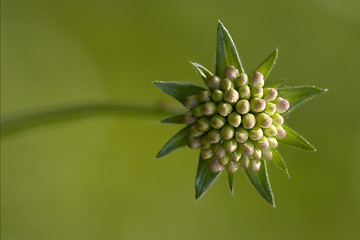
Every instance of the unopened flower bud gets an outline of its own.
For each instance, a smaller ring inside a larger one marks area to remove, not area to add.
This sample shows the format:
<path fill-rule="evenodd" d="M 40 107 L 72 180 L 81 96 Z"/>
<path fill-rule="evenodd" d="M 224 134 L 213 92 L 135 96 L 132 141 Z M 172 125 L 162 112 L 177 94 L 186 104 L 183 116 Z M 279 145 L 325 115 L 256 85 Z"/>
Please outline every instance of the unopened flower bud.
<path fill-rule="evenodd" d="M 200 93 L 198 95 L 198 101 L 202 103 L 205 103 L 210 101 L 210 92 L 207 90 L 202 90 L 204 91 L 200 91 Z"/>
<path fill-rule="evenodd" d="M 271 148 L 277 148 L 278 144 L 277 139 L 273 137 L 268 137 L 268 141 Z"/>
<path fill-rule="evenodd" d="M 256 121 L 259 126 L 263 128 L 267 128 L 271 126 L 272 122 L 272 118 L 267 115 L 268 114 L 262 113 L 258 113 L 260 114 L 256 114 Z"/>
<path fill-rule="evenodd" d="M 234 174 L 238 169 L 238 164 L 234 163 L 235 162 L 230 162 L 228 167 L 227 170 L 229 174 Z"/>
<path fill-rule="evenodd" d="M 261 166 L 261 162 L 259 161 L 254 161 L 256 160 L 252 161 L 251 171 L 255 173 L 259 171 Z"/>
<path fill-rule="evenodd" d="M 223 96 L 224 101 L 229 102 L 227 103 L 233 104 L 237 102 L 239 98 L 239 93 L 235 89 L 231 88 L 225 92 Z"/>
<path fill-rule="evenodd" d="M 239 72 L 238 71 L 235 67 L 231 66 L 227 66 L 225 70 L 225 74 L 226 78 L 229 78 L 230 80 L 234 80 L 238 75 Z"/>
<path fill-rule="evenodd" d="M 201 149 L 200 153 L 201 157 L 201 159 L 210 159 L 213 155 L 213 153 L 211 149 Z"/>
<path fill-rule="evenodd" d="M 255 126 L 255 127 L 249 130 L 249 135 L 250 139 L 255 140 L 253 141 L 259 140 L 262 136 L 263 138 L 263 132 L 261 128 L 257 126 Z"/>
<path fill-rule="evenodd" d="M 243 99 L 241 100 L 237 103 L 235 107 L 237 112 L 241 114 L 245 114 L 249 112 L 250 110 L 250 104 L 248 100 Z"/>
<path fill-rule="evenodd" d="M 213 159 L 209 165 L 209 170 L 214 173 L 216 173 L 222 170 L 223 168 L 223 167 L 214 157 Z"/>
<path fill-rule="evenodd" d="M 183 103 L 186 108 L 191 109 L 199 105 L 199 101 L 197 100 L 197 96 L 195 95 L 191 96 L 188 96 L 185 98 Z"/>
<path fill-rule="evenodd" d="M 202 106 L 198 106 L 194 107 L 191 111 L 194 116 L 198 118 L 202 117 L 203 115 Z"/>
<path fill-rule="evenodd" d="M 209 131 L 207 135 L 207 136 L 211 143 L 219 143 L 221 141 L 220 130 L 214 129 L 210 131 Z"/>
<path fill-rule="evenodd" d="M 262 154 L 263 159 L 267 160 L 267 161 L 271 160 L 273 155 L 272 156 L 272 151 L 270 150 L 265 150 L 267 151 L 263 151 Z"/>
<path fill-rule="evenodd" d="M 225 152 L 230 153 L 234 152 L 237 149 L 238 145 L 238 144 L 236 140 L 232 138 L 233 139 L 227 140 L 226 139 L 223 143 L 223 147 L 224 145 Z"/>
<path fill-rule="evenodd" d="M 208 87 L 213 90 L 215 89 L 219 89 L 220 85 L 220 78 L 218 76 L 214 75 L 210 77 L 207 83 Z"/>
<path fill-rule="evenodd" d="M 233 162 L 238 162 L 240 159 L 242 155 L 240 151 L 235 151 L 229 154 L 229 159 Z"/>
<path fill-rule="evenodd" d="M 264 130 L 265 135 L 269 137 L 272 137 L 277 135 L 278 134 L 277 129 L 274 125 L 271 125 L 270 127 Z"/>
<path fill-rule="evenodd" d="M 222 145 L 218 143 L 218 144 L 213 145 L 212 147 L 213 155 L 218 159 L 219 159 L 225 156 L 225 151 Z"/>
<path fill-rule="evenodd" d="M 251 95 L 249 86 L 247 85 L 243 85 L 245 86 L 240 87 L 238 90 L 239 95 L 241 99 L 249 99 Z"/>
<path fill-rule="evenodd" d="M 229 125 L 226 125 L 221 129 L 220 134 L 222 138 L 222 139 L 226 140 L 231 139 L 234 135 L 235 131 L 233 127 Z"/>
<path fill-rule="evenodd" d="M 280 96 L 275 102 L 276 106 L 276 110 L 278 113 L 282 113 L 286 112 L 289 108 L 290 107 L 290 103 L 285 99 L 282 99 Z"/>
<path fill-rule="evenodd" d="M 240 160 L 241 162 L 241 166 L 244 168 L 248 168 L 249 166 L 249 157 L 246 155 L 242 155 Z"/>
<path fill-rule="evenodd" d="M 189 125 L 197 121 L 197 118 L 193 116 L 192 112 L 190 111 L 189 111 L 185 113 L 182 118 L 182 122 L 187 125 Z"/>
<path fill-rule="evenodd" d="M 221 128 L 225 125 L 226 121 L 226 120 L 223 116 L 219 115 L 216 115 L 212 117 L 210 121 L 211 126 L 216 129 L 220 129 Z"/>
<path fill-rule="evenodd" d="M 247 141 L 248 139 L 248 131 L 245 129 L 241 127 L 236 129 L 235 138 L 239 143 L 243 143 Z"/>
<path fill-rule="evenodd" d="M 223 166 L 225 166 L 229 161 L 229 157 L 226 155 L 225 154 L 222 158 L 218 159 L 218 162 Z"/>
<path fill-rule="evenodd" d="M 240 88 L 240 87 L 245 85 L 246 84 L 248 80 L 248 76 L 244 73 L 241 73 L 240 76 L 238 76 L 235 80 L 234 78 L 234 83 L 236 88 Z"/>
<path fill-rule="evenodd" d="M 263 96 L 263 89 L 261 85 L 257 85 L 257 86 L 251 88 L 251 95 L 256 98 L 262 98 Z"/>
<path fill-rule="evenodd" d="M 192 127 L 191 125 L 190 132 L 190 136 L 194 137 L 198 137 L 204 134 L 203 133 L 203 132 L 197 129 L 197 128 L 194 124 Z"/>
<path fill-rule="evenodd" d="M 264 79 L 262 74 L 260 72 L 257 72 L 253 73 L 253 74 L 250 80 L 250 85 L 253 86 L 259 85 L 263 80 Z"/>
<path fill-rule="evenodd" d="M 218 105 L 217 110 L 217 112 L 221 115 L 225 117 L 231 113 L 233 108 L 229 103 L 226 103 L 222 102 Z"/>
<path fill-rule="evenodd" d="M 203 117 L 199 119 L 196 123 L 196 128 L 201 131 L 204 132 L 205 132 L 211 129 L 210 121 L 209 118 Z"/>
<path fill-rule="evenodd" d="M 253 159 L 255 160 L 259 160 L 260 159 L 262 155 L 262 151 L 260 149 L 256 148 L 255 147 L 254 152 L 252 156 Z"/>
<path fill-rule="evenodd" d="M 196 138 L 190 137 L 188 140 L 188 146 L 192 149 L 196 149 L 200 147 L 200 138 Z"/>
<path fill-rule="evenodd" d="M 242 154 L 250 156 L 253 155 L 254 151 L 254 144 L 249 140 L 244 143 L 239 145 L 240 149 L 242 153 Z"/>
<path fill-rule="evenodd" d="M 221 90 L 225 91 L 229 90 L 229 89 L 234 87 L 234 83 L 229 79 L 228 78 L 224 78 L 221 82 L 220 87 Z"/>
<path fill-rule="evenodd" d="M 272 116 L 276 111 L 276 106 L 275 104 L 270 102 L 266 102 L 266 106 L 264 111 L 267 115 Z"/>
<path fill-rule="evenodd" d="M 273 88 L 265 88 L 263 91 L 263 99 L 266 101 L 270 101 L 275 100 L 278 94 L 277 90 Z"/>
<path fill-rule="evenodd" d="M 286 132 L 283 128 L 282 126 L 277 126 L 277 131 L 278 133 L 276 137 L 281 139 L 284 138 L 285 138 L 286 134 Z"/>
<path fill-rule="evenodd" d="M 258 147 L 262 150 L 266 150 L 270 147 L 269 146 L 268 138 L 264 136 L 261 138 L 256 142 Z"/>
<path fill-rule="evenodd" d="M 203 115 L 207 116 L 211 116 L 215 114 L 217 110 L 217 105 L 213 102 L 208 102 L 203 105 L 202 106 L 202 111 Z"/>
<path fill-rule="evenodd" d="M 208 137 L 207 134 L 206 136 L 202 136 L 200 139 L 200 147 L 203 149 L 208 149 L 210 148 L 212 143 Z"/>
<path fill-rule="evenodd" d="M 223 98 L 223 92 L 221 90 L 217 89 L 215 89 L 212 93 L 211 97 L 213 101 L 215 101 L 217 103 L 222 102 Z"/>
<path fill-rule="evenodd" d="M 274 124 L 278 125 L 282 125 L 284 123 L 284 119 L 280 114 L 276 113 L 272 116 L 273 122 Z"/>
<path fill-rule="evenodd" d="M 259 98 L 252 98 L 250 102 L 250 106 L 251 112 L 255 113 L 262 112 L 265 108 L 266 107 L 266 103 L 263 99 Z"/>
<path fill-rule="evenodd" d="M 229 114 L 228 119 L 228 123 L 232 126 L 236 128 L 239 127 L 240 123 L 241 125 L 241 116 L 237 113 L 235 112 L 233 112 Z"/>
<path fill-rule="evenodd" d="M 253 114 L 249 113 L 248 113 L 244 115 L 242 119 L 242 124 L 245 129 L 249 129 L 253 128 L 256 122 L 255 116 Z"/>

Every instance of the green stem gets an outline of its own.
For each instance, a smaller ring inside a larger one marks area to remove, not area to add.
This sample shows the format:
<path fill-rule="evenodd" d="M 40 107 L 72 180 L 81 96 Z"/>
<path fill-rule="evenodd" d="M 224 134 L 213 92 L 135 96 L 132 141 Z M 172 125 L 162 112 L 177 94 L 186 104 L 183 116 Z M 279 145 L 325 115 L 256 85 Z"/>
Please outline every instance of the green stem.
<path fill-rule="evenodd" d="M 46 110 L 25 114 L 23 114 L 9 118 L 1 122 L 1 136 L 3 137 L 24 131 L 33 128 L 45 125 L 77 119 L 98 116 L 108 115 L 131 116 L 140 116 L 143 118 L 158 116 L 164 117 L 173 114 L 177 114 L 180 112 L 163 104 L 158 104 L 150 106 L 140 105 L 133 105 L 117 103 L 89 103 L 67 106 L 49 108 Z"/>

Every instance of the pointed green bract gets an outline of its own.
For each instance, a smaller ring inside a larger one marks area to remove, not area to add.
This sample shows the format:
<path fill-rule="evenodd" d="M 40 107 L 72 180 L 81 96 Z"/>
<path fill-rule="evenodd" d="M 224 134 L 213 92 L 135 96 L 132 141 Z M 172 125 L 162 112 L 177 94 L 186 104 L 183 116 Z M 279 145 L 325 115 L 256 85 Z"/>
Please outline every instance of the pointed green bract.
<path fill-rule="evenodd" d="M 318 95 L 327 91 L 327 89 L 323 89 L 312 86 L 296 86 L 298 87 L 293 87 L 283 88 L 277 89 L 278 93 L 279 96 L 289 101 L 290 105 L 290 107 L 284 115 L 288 114 L 290 112 L 295 108 L 301 104 L 309 100 Z"/>
<path fill-rule="evenodd" d="M 244 169 L 249 179 L 253 185 L 262 197 L 274 207 L 275 207 L 274 197 L 272 191 L 268 176 L 267 169 L 266 161 L 262 160 L 261 161 L 261 165 L 260 170 L 256 173 L 253 172 L 248 169 Z"/>
<path fill-rule="evenodd" d="M 259 72 L 264 76 L 264 80 L 266 80 L 267 77 L 271 71 L 276 61 L 278 54 L 278 49 L 277 49 L 269 55 L 253 72 Z"/>
<path fill-rule="evenodd" d="M 312 151 L 316 151 L 315 147 L 310 144 L 305 138 L 301 136 L 289 127 L 285 125 L 282 125 L 282 126 L 286 132 L 286 134 L 285 138 L 281 139 L 278 139 L 279 142 L 294 147 L 306 150 Z"/>
<path fill-rule="evenodd" d="M 223 79 L 224 75 L 224 71 L 227 66 L 231 65 L 238 69 L 240 73 L 244 71 L 235 45 L 228 31 L 220 21 L 219 21 L 217 33 L 217 40 L 216 63 L 216 75 Z"/>
<path fill-rule="evenodd" d="M 228 182 L 230 190 L 233 194 L 234 191 L 234 174 L 228 173 Z"/>
<path fill-rule="evenodd" d="M 266 82 L 265 84 L 265 87 L 268 88 L 277 88 L 284 83 L 285 83 L 286 80 L 284 79 L 279 81 L 278 81 L 274 83 L 270 83 L 268 86 Z"/>
<path fill-rule="evenodd" d="M 195 196 L 196 200 L 200 198 L 208 189 L 211 185 L 216 179 L 219 175 L 221 171 L 217 173 L 214 173 L 209 170 L 209 165 L 211 161 L 212 160 L 203 160 L 200 156 L 199 160 L 196 178 L 195 187 Z"/>
<path fill-rule="evenodd" d="M 153 84 L 164 92 L 178 100 L 179 102 L 183 103 L 186 97 L 199 94 L 200 91 L 205 90 L 205 89 L 195 85 L 186 83 L 168 82 L 157 81 Z"/>
<path fill-rule="evenodd" d="M 189 125 L 181 130 L 170 139 L 163 147 L 159 152 L 156 157 L 156 158 L 160 158 L 170 153 L 180 147 L 187 145 L 188 140 L 190 135 L 190 129 L 191 125 Z"/>
<path fill-rule="evenodd" d="M 214 75 L 211 72 L 201 65 L 197 63 L 190 62 L 195 68 L 198 72 L 204 81 L 206 85 L 207 83 L 207 79 L 211 77 L 212 76 Z"/>
<path fill-rule="evenodd" d="M 290 178 L 290 175 L 289 175 L 287 167 L 283 159 L 279 153 L 274 147 L 272 150 L 272 161 L 279 167 L 283 170 L 285 171 L 289 178 Z"/>
<path fill-rule="evenodd" d="M 171 116 L 161 121 L 161 123 L 179 124 L 182 124 L 183 122 L 183 118 L 184 114 L 180 114 L 180 115 Z"/>

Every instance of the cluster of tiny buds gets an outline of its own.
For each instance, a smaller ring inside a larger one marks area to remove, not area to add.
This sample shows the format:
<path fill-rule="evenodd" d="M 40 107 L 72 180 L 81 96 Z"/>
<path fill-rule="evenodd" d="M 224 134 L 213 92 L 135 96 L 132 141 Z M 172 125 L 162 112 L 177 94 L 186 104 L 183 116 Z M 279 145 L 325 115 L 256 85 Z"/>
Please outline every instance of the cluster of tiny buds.
<path fill-rule="evenodd" d="M 188 146 L 192 149 L 200 149 L 201 158 L 207 161 L 211 161 L 209 165 L 210 170 L 215 173 L 220 171 L 225 168 L 229 173 L 233 174 L 240 166 L 256 172 L 260 169 L 261 163 L 260 159 L 268 160 L 272 160 L 272 149 L 276 148 L 278 144 L 277 139 L 285 138 L 286 132 L 282 126 L 284 119 L 281 115 L 289 109 L 289 102 L 285 99 L 278 97 L 277 89 L 271 88 L 263 88 L 264 84 L 264 78 L 262 74 L 258 72 L 253 73 L 249 78 L 245 73 L 240 73 L 234 66 L 228 66 L 225 70 L 225 77 L 222 79 L 215 75 L 208 78 L 207 83 L 209 90 L 203 90 L 197 95 L 190 96 L 185 99 L 183 105 L 190 110 L 183 115 L 183 122 L 190 126 L 190 136 L 188 140 Z"/>

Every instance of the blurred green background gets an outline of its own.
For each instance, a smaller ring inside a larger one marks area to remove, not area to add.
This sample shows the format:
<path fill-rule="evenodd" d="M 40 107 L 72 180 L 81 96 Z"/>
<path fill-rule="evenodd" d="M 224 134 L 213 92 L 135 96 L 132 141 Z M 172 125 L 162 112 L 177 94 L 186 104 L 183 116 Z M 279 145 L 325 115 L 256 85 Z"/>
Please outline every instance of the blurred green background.
<path fill-rule="evenodd" d="M 360 147 L 359 109 L 360 0 L 250 1 L 175 1 L 55 0 L 49 1 L 1 0 L 1 114 L 3 120 L 16 114 L 41 110 L 53 106 L 69 105 L 91 101 L 117 101 L 125 103 L 155 103 L 160 100 L 177 103 L 151 85 L 152 81 L 181 81 L 202 84 L 202 80 L 188 62 L 197 61 L 213 71 L 215 54 L 217 19 L 221 19 L 230 32 L 239 50 L 245 69 L 249 72 L 276 48 L 280 47 L 279 59 L 268 80 L 273 81 L 287 79 L 287 86 L 313 85 L 330 90 L 297 109 L 288 120 L 289 125 L 305 136 L 319 150 L 313 153 L 287 148 L 281 148 L 292 178 L 288 179 L 281 170 L 270 164 L 270 177 L 277 206 L 275 210 L 261 198 L 240 170 L 237 174 L 234 197 L 229 193 L 226 175 L 222 174 L 201 200 L 194 201 L 194 185 L 198 153 L 185 148 L 161 159 L 154 158 L 158 150 L 181 126 L 159 125 L 160 117 L 138 118 L 103 115 L 39 127 L 5 137 L 1 141 L 1 240 L 27 239 L 237 239 L 355 239 L 360 236 Z"/>

